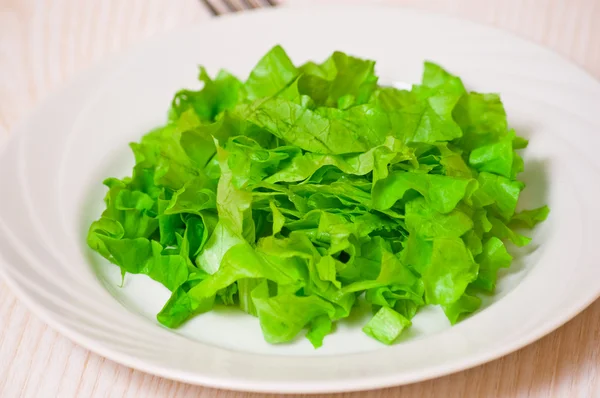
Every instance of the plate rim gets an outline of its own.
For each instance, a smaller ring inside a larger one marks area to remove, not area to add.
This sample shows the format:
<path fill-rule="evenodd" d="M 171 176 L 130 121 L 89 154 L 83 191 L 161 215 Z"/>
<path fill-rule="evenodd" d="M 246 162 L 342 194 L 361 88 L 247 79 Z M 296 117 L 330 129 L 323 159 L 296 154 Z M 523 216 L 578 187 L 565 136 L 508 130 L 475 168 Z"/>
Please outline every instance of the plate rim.
<path fill-rule="evenodd" d="M 152 375 L 174 381 L 204 387 L 243 392 L 266 393 L 299 394 L 340 393 L 364 391 L 402 386 L 434 379 L 468 370 L 503 357 L 519 350 L 550 334 L 571 320 L 582 312 L 600 297 L 600 292 L 590 300 L 579 303 L 573 311 L 567 312 L 567 316 L 558 319 L 554 322 L 548 322 L 535 333 L 531 334 L 512 345 L 505 345 L 492 354 L 483 353 L 460 365 L 438 366 L 427 373 L 399 384 L 393 378 L 388 376 L 379 378 L 371 377 L 355 384 L 345 386 L 339 385 L 334 381 L 314 381 L 308 386 L 296 381 L 292 382 L 286 381 L 271 382 L 267 385 L 260 381 L 242 381 L 225 378 L 220 379 L 208 378 L 199 374 L 190 374 L 172 370 L 166 367 L 148 365 L 134 356 L 122 353 L 99 344 L 94 340 L 55 321 L 45 310 L 33 302 L 21 289 L 15 281 L 4 271 L 7 265 L 0 256 L 0 275 L 18 299 L 25 304 L 28 309 L 54 330 L 89 351 L 118 364 Z"/>

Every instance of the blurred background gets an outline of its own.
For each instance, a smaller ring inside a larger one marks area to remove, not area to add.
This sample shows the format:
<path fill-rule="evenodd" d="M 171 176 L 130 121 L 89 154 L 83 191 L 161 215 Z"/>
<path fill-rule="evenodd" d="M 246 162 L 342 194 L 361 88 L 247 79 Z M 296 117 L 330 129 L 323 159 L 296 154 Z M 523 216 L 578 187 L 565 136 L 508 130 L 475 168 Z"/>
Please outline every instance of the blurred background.
<path fill-rule="evenodd" d="M 3 78 L 0 82 L 0 137 L 6 134 L 16 120 L 47 91 L 65 81 L 77 71 L 109 54 L 149 37 L 178 27 L 201 22 L 213 16 L 203 0 L 0 0 L 0 69 Z M 575 62 L 600 78 L 600 1 L 594 0 L 345 0 L 272 0 L 284 6 L 337 3 L 342 4 L 362 3 L 396 5 L 422 9 L 454 16 L 501 28 L 550 48 Z M 222 0 L 211 0 L 216 9 L 223 13 L 230 12 Z M 228 0 L 234 7 L 243 8 L 243 0 Z M 265 5 L 267 0 L 249 0 L 255 5 Z"/>

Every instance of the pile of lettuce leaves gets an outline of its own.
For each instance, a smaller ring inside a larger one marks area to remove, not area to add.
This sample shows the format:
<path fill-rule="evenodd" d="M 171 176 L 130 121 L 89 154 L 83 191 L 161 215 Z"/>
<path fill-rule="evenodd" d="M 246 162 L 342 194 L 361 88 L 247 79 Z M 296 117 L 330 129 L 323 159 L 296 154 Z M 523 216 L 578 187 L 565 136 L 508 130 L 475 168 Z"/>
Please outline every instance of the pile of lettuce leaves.
<path fill-rule="evenodd" d="M 525 246 L 531 240 L 517 232 L 547 218 L 548 207 L 515 213 L 523 183 L 516 178 L 525 165 L 516 151 L 528 145 L 509 126 L 499 95 L 468 92 L 460 79 L 433 63 L 425 62 L 422 83 L 407 91 L 379 85 L 374 62 L 335 52 L 321 64 L 310 62 L 296 67 L 281 47 L 276 45 L 258 63 L 244 82 L 222 69 L 213 79 L 200 67 L 201 91 L 177 91 L 165 125 L 146 134 L 139 143 L 130 144 L 136 159 L 131 178 L 107 178 L 106 211 L 91 225 L 87 240 L 90 247 L 121 268 L 122 274 L 146 274 L 173 292 L 157 317 L 160 323 L 173 329 L 195 316 L 221 305 L 235 306 L 258 319 L 266 341 L 276 344 L 291 341 L 302 332 L 318 348 L 338 320 L 348 317 L 361 299 L 371 304 L 374 315 L 362 330 L 383 343 L 392 344 L 423 305 L 440 305 L 451 324 L 480 307 L 482 295 L 494 292 L 498 270 L 512 264 L 506 244 Z"/>

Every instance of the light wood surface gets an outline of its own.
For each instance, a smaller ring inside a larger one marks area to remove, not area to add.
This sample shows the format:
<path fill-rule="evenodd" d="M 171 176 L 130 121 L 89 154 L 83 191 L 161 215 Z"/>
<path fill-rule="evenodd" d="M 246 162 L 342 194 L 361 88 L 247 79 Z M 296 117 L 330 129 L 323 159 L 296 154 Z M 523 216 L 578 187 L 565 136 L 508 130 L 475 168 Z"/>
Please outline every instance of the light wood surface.
<path fill-rule="evenodd" d="M 211 16 L 198 0 L 0 0 L 0 146 L 17 122 L 51 90 L 70 78 L 73 74 L 109 54 L 143 39 L 180 26 L 204 21 Z M 142 373 L 114 363 L 79 347 L 49 328 L 35 316 L 0 282 L 0 397 L 258 397 L 262 395 L 223 391 L 181 384 Z M 600 397 L 600 300 L 555 332 L 528 347 L 494 362 L 466 371 L 434 380 L 397 388 L 344 395 L 340 397 L 544 397 Z M 456 16 L 499 27 L 549 47 L 581 66 L 596 77 L 600 77 L 600 0 L 389 0 L 380 2 L 406 5 Z"/>

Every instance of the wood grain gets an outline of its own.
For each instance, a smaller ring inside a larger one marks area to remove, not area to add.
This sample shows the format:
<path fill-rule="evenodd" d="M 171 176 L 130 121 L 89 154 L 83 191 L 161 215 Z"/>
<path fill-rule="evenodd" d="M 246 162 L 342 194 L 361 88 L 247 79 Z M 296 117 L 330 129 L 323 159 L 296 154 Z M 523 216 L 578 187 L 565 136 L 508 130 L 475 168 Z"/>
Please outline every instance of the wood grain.
<path fill-rule="evenodd" d="M 177 27 L 206 20 L 210 16 L 199 0 L 0 0 L 0 146 L 17 122 L 50 91 L 72 77 L 78 71 L 106 56 L 143 39 Z M 91 353 L 58 334 L 32 315 L 0 281 L 0 397 L 258 397 L 263 395 L 216 390 L 177 383 L 132 370 Z M 600 397 L 600 300 L 567 324 L 541 340 L 515 353 L 485 365 L 449 376 L 403 387 L 359 393 L 335 395 L 339 397 L 499 397 Z M 600 75 L 600 1 L 588 0 L 384 0 L 379 3 L 401 4 L 448 14 L 499 27 L 551 48 L 579 65 L 596 77 Z"/>

